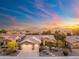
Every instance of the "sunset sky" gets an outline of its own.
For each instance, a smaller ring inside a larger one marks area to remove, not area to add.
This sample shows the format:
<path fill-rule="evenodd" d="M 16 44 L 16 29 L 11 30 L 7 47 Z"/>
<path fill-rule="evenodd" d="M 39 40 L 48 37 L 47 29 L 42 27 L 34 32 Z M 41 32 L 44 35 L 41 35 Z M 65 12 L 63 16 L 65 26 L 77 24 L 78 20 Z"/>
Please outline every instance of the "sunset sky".
<path fill-rule="evenodd" d="M 37 27 L 41 27 L 50 26 L 62 24 L 78 24 L 79 22 L 79 0 L 0 0 L 0 28 L 9 27 L 11 26 L 16 27 L 14 26 L 22 27 L 26 27 L 24 28 L 33 26 Z"/>

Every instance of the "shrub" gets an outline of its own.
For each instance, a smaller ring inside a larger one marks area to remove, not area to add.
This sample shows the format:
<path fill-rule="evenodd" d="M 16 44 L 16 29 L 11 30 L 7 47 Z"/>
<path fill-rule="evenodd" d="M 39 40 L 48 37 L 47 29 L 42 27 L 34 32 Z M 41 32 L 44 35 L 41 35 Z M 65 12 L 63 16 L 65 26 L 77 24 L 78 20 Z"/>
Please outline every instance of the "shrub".
<path fill-rule="evenodd" d="M 54 42 L 47 42 L 46 40 L 46 46 L 53 47 L 57 46 L 56 45 L 56 43 Z"/>
<path fill-rule="evenodd" d="M 3 38 L 0 38 L 0 46 L 2 46 L 4 42 Z"/>
<path fill-rule="evenodd" d="M 7 48 L 8 46 L 7 52 L 11 53 L 12 52 L 16 51 L 18 49 L 18 45 L 16 41 L 13 40 L 13 41 L 7 43 Z"/>
<path fill-rule="evenodd" d="M 58 47 L 62 48 L 65 47 L 65 42 L 61 40 L 58 40 Z"/>

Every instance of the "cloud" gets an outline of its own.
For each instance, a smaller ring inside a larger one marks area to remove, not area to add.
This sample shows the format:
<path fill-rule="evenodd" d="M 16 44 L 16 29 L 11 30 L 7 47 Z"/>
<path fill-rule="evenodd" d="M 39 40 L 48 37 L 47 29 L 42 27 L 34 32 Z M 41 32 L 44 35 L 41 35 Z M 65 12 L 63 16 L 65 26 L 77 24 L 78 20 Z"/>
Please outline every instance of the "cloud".
<path fill-rule="evenodd" d="M 36 7 L 39 9 L 44 13 L 52 18 L 51 19 L 50 21 L 55 22 L 57 22 L 61 23 L 65 20 L 54 12 L 52 13 L 49 12 L 45 9 L 41 7 Z M 52 21 L 52 20 L 53 20 L 54 21 Z"/>
<path fill-rule="evenodd" d="M 31 4 L 33 7 L 35 7 L 36 9 L 40 11 L 38 12 L 39 14 L 37 14 L 37 16 L 42 16 L 43 17 L 44 16 L 45 17 L 49 16 L 47 14 L 45 10 L 40 8 L 43 7 L 42 4 L 43 1 L 42 0 L 38 1 L 36 0 L 36 2 L 34 3 L 30 1 L 30 2 L 27 3 Z M 39 12 L 41 11 L 42 13 L 40 14 Z M 42 16 L 42 15 L 44 15 Z"/>
<path fill-rule="evenodd" d="M 57 2 L 59 3 L 57 3 L 60 9 L 63 9 L 64 8 L 64 4 L 63 4 L 62 0 L 58 0 Z"/>
<path fill-rule="evenodd" d="M 19 6 L 17 7 L 24 11 L 29 13 L 33 14 L 32 10 L 31 12 L 27 7 L 21 6 Z"/>
<path fill-rule="evenodd" d="M 73 0 L 72 4 L 73 2 L 72 9 L 73 12 L 72 17 L 74 18 L 75 22 L 79 22 L 79 0 Z"/>
<path fill-rule="evenodd" d="M 32 31 L 36 29 L 35 27 L 29 24 L 22 22 L 17 22 L 17 24 L 6 27 L 9 29 L 19 29 L 23 30 L 24 29 Z"/>
<path fill-rule="evenodd" d="M 40 12 L 36 14 L 32 11 L 30 10 L 26 7 L 22 6 L 19 6 L 17 7 L 24 11 L 33 15 L 37 17 L 48 17 L 46 15 L 42 13 L 40 15 Z M 28 16 L 29 19 L 32 19 L 34 17 L 32 16 Z"/>
<path fill-rule="evenodd" d="M 61 21 L 65 20 L 60 16 L 55 13 L 53 13 L 52 16 L 55 21 L 63 22 Z"/>
<path fill-rule="evenodd" d="M 55 12 L 51 13 L 46 9 L 44 7 L 41 3 L 41 6 L 40 3 L 35 5 L 37 9 L 39 9 L 41 11 L 45 14 L 51 17 L 53 17 L 51 18 L 56 20 L 59 19 L 60 20 L 61 19 L 62 21 L 63 18 L 57 15 Z M 60 3 L 58 4 L 62 6 L 64 5 L 60 2 L 62 1 L 57 2 Z M 43 1 L 42 0 L 42 2 L 43 2 Z"/>
<path fill-rule="evenodd" d="M 1 19 L 0 22 L 0 28 L 15 29 L 32 29 L 33 27 L 29 24 L 22 22 L 17 21 L 16 19 L 17 18 L 9 15 L 4 14 L 0 14 L 1 18 L 2 17 L 6 19 Z M 1 21 L 4 20 L 3 22 Z"/>
<path fill-rule="evenodd" d="M 15 19 L 17 18 L 9 15 L 4 14 L 0 14 L 1 17 L 5 18 L 4 22 L 1 21 L 4 19 L 0 20 L 0 27 L 1 27 L 5 28 L 3 27 L 11 28 L 14 29 L 12 28 L 18 29 L 27 28 L 31 28 L 32 26 L 26 23 L 20 22 Z M 9 25 L 8 26 L 8 24 L 9 24 Z"/>
<path fill-rule="evenodd" d="M 7 23 L 9 22 L 10 25 L 12 25 L 16 24 L 16 17 L 15 17 L 8 15 L 4 14 L 0 14 L 1 17 L 7 18 L 6 20 L 5 18 L 5 23 Z M 1 23 L 3 19 L 0 21 L 0 23 Z M 4 25 L 3 22 L 2 25 Z M 4 24 L 6 25 L 8 24 Z"/>
<path fill-rule="evenodd" d="M 52 18 L 49 20 L 49 19 L 46 19 L 45 23 L 46 21 L 53 24 L 53 25 L 58 25 L 58 24 L 61 24 L 65 20 L 60 16 L 54 12 L 50 13 L 51 12 L 44 8 L 43 1 L 36 1 L 37 4 L 35 4 L 31 2 L 34 7 L 35 7 L 43 13 L 41 16 L 43 15 L 44 17 L 46 16 L 50 16 Z M 58 4 L 60 8 L 63 8 L 63 5 L 61 1 L 58 1 Z M 45 14 L 43 15 L 43 14 Z M 41 2 L 42 2 L 42 3 Z M 44 16 L 45 15 L 45 16 Z"/>
<path fill-rule="evenodd" d="M 8 9 L 9 8 L 0 7 L 0 9 L 5 10 L 11 12 L 16 13 L 20 15 L 22 15 L 28 18 L 29 19 L 31 17 L 33 17 L 29 15 L 22 12 L 20 12 L 16 10 Z"/>
<path fill-rule="evenodd" d="M 78 5 L 74 6 L 73 11 L 74 9 L 74 16 L 75 18 L 79 18 L 79 5 L 77 6 Z"/>

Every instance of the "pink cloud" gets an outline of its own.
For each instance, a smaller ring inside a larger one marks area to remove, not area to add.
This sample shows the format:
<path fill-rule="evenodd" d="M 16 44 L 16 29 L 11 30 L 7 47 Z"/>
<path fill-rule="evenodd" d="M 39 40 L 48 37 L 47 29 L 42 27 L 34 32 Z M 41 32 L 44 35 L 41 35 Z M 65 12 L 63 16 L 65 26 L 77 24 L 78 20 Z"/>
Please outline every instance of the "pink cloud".
<path fill-rule="evenodd" d="M 25 14 L 15 10 L 7 9 L 9 8 L 0 7 L 0 9 L 5 10 L 11 12 L 17 13 L 21 15 L 25 15 Z"/>
<path fill-rule="evenodd" d="M 54 13 L 53 12 L 52 16 L 55 21 L 63 21 L 64 19 L 56 14 Z"/>
<path fill-rule="evenodd" d="M 29 27 L 27 26 L 31 27 L 31 26 L 25 23 L 17 21 L 16 18 L 17 17 L 7 15 L 5 14 L 0 14 L 0 16 L 3 16 L 9 19 L 6 21 L 9 21 L 11 24 L 11 26 L 16 26 L 21 27 L 19 26 L 24 27 Z M 30 15 L 28 18 L 31 19 Z"/>
<path fill-rule="evenodd" d="M 43 7 L 41 4 L 38 3 L 37 2 L 42 2 L 42 0 L 38 1 L 36 0 L 36 2 L 34 3 L 33 2 L 27 2 L 29 3 L 39 10 L 43 12 L 42 14 L 37 14 L 37 16 L 40 16 L 43 15 L 42 17 L 44 16 L 44 17 L 47 17 L 47 15 L 46 15 L 47 13 L 46 13 L 47 11 L 44 10 L 44 9 L 40 8 Z M 35 4 L 36 3 L 36 4 Z M 45 14 L 44 14 L 45 13 Z"/>
<path fill-rule="evenodd" d="M 73 0 L 72 11 L 73 9 L 73 17 L 78 18 L 79 18 L 79 0 Z"/>
<path fill-rule="evenodd" d="M 39 4 L 35 4 L 32 2 L 28 2 L 31 4 L 39 10 L 43 12 L 45 14 L 43 15 L 42 13 L 43 16 L 46 15 L 51 16 L 53 20 L 53 17 L 55 19 L 59 19 L 57 18 L 61 19 L 63 18 L 59 16 L 58 17 L 56 13 L 53 13 L 53 14 L 49 12 L 45 9 L 44 10 L 44 6 L 41 4 L 40 6 L 40 1 L 41 2 L 43 2 L 43 0 L 39 0 L 39 1 L 36 0 L 36 3 L 39 3 Z M 60 2 L 62 1 L 59 1 L 59 5 L 62 6 L 64 5 Z"/>
<path fill-rule="evenodd" d="M 31 13 L 29 14 L 35 15 L 34 13 L 28 9 L 22 6 L 18 6 L 19 9 L 20 7 L 20 9 L 25 11 L 26 12 Z M 41 13 L 37 14 L 36 15 L 36 16 L 46 17 L 48 16 L 42 13 L 40 14 Z M 32 19 L 32 16 L 26 16 L 30 19 Z"/>
<path fill-rule="evenodd" d="M 9 8 L 0 7 L 0 9 L 5 10 L 7 11 L 16 13 L 24 16 L 28 18 L 29 20 L 30 15 L 26 14 L 25 13 L 14 10 L 8 9 Z M 31 17 L 32 17 L 32 16 L 31 15 Z"/>
<path fill-rule="evenodd" d="M 29 18 L 30 20 L 34 18 L 32 16 L 28 16 L 28 20 Z"/>
<path fill-rule="evenodd" d="M 33 26 L 29 24 L 22 22 L 17 22 L 17 24 L 9 26 L 8 28 L 15 29 L 22 29 L 33 30 Z"/>
<path fill-rule="evenodd" d="M 44 13 L 42 14 L 43 16 L 46 15 L 47 16 L 53 17 L 51 18 L 53 21 L 52 22 L 58 22 L 60 23 L 64 21 L 64 19 L 55 13 L 51 13 L 49 11 L 46 10 L 42 4 L 40 5 L 40 4 L 35 4 L 33 2 L 28 2 L 33 5 L 33 6 L 36 7 L 38 10 L 42 11 L 42 13 Z M 63 4 L 61 3 L 61 1 L 58 2 L 60 7 L 63 8 Z M 36 1 L 38 3 L 38 2 L 42 2 L 42 0 L 41 1 Z M 44 14 L 44 15 L 43 14 Z"/>
<path fill-rule="evenodd" d="M 50 16 L 52 15 L 48 12 L 48 11 L 43 8 L 38 6 L 37 8 L 44 13 Z"/>
<path fill-rule="evenodd" d="M 8 26 L 7 27 L 7 28 L 16 29 L 32 29 L 32 26 L 29 24 L 22 22 L 16 21 L 16 18 L 15 17 L 4 14 L 0 14 L 0 16 L 2 16 L 8 18 L 7 22 L 8 21 L 12 24 Z M 7 25 L 5 24 L 0 23 L 0 27 L 1 26 Z"/>
<path fill-rule="evenodd" d="M 78 6 L 74 6 L 73 11 L 74 9 L 74 16 L 75 18 L 79 18 L 79 6 L 78 8 L 79 4 Z"/>
<path fill-rule="evenodd" d="M 54 21 L 58 22 L 57 21 L 60 22 L 64 21 L 64 19 L 55 13 L 53 12 L 54 13 L 49 13 L 48 11 L 41 7 L 38 7 L 42 12 L 52 17 L 53 22 L 56 22 Z"/>
<path fill-rule="evenodd" d="M 0 16 L 3 16 L 9 19 L 7 20 L 10 21 L 13 25 L 16 24 L 16 17 L 11 16 L 4 14 L 0 14 Z"/>
<path fill-rule="evenodd" d="M 44 18 L 47 18 L 48 16 L 42 13 L 39 13 L 38 16 L 40 16 Z"/>
<path fill-rule="evenodd" d="M 28 7 L 18 6 L 19 9 L 20 7 L 20 9 L 25 11 L 26 12 L 33 14 L 34 13 L 27 8 Z"/>

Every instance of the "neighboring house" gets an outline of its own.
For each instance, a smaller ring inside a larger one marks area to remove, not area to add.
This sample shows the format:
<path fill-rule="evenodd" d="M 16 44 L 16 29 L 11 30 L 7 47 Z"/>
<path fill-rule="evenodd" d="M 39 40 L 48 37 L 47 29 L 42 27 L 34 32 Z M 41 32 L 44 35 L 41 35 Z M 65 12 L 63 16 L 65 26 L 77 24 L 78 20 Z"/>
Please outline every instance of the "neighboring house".
<path fill-rule="evenodd" d="M 79 44 L 79 36 L 68 36 L 67 35 L 66 40 L 69 44 L 69 46 L 70 44 L 72 49 L 73 47 L 73 45 Z"/>
<path fill-rule="evenodd" d="M 74 47 L 72 48 L 79 49 L 79 41 L 76 41 L 75 43 L 74 41 L 72 45 Z"/>
<path fill-rule="evenodd" d="M 43 45 L 46 45 L 46 41 L 53 42 L 55 41 L 54 35 L 45 35 L 41 37 L 41 41 L 43 42 Z"/>

